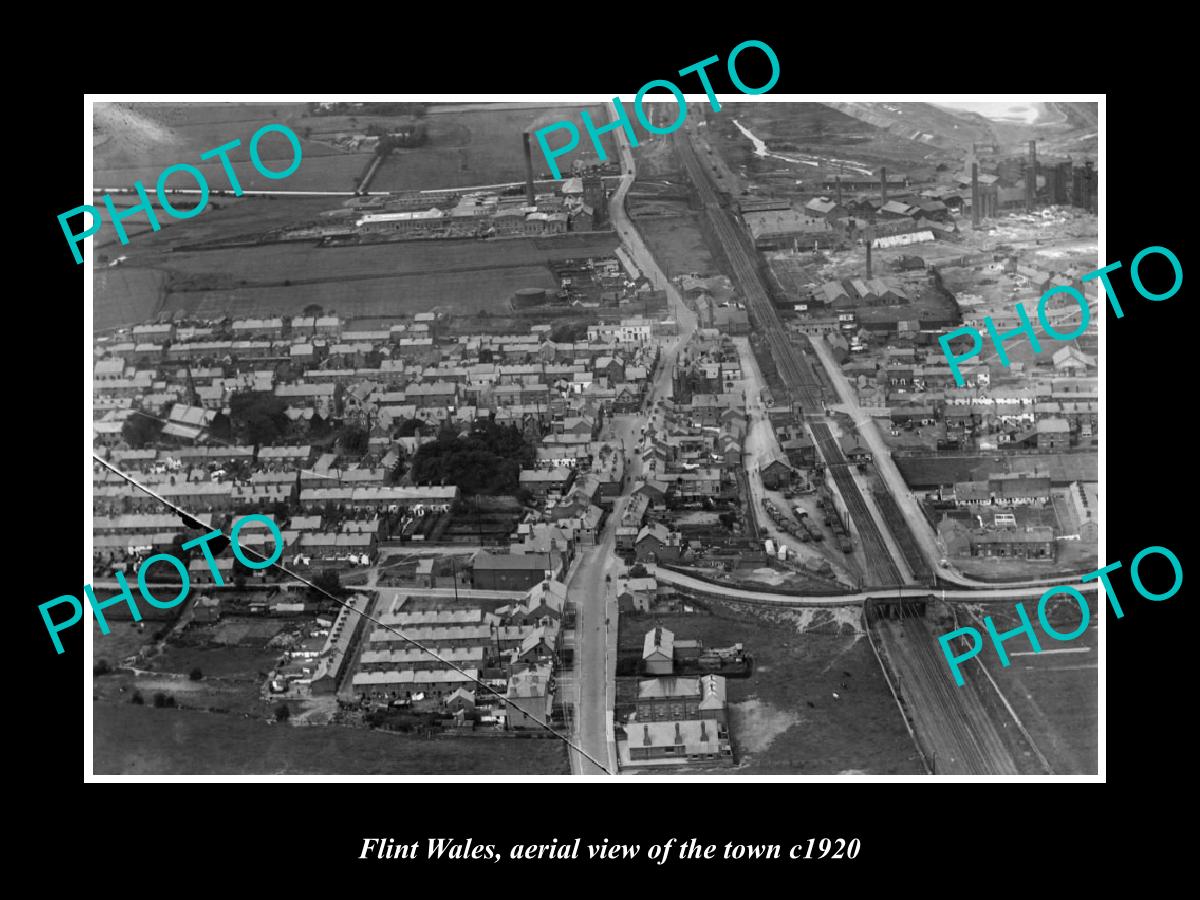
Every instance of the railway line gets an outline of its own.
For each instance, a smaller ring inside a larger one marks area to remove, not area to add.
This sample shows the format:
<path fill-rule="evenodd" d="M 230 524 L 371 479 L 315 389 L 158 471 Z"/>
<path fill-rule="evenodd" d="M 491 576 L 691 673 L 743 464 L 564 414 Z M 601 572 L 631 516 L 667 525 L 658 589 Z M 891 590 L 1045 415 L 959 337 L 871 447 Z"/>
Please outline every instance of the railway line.
<path fill-rule="evenodd" d="M 936 655 L 936 645 L 922 617 L 906 616 L 896 620 L 885 620 L 877 623 L 879 637 L 898 680 L 897 689 L 913 714 L 917 732 L 926 746 L 926 754 L 931 758 L 935 774 L 996 775 L 1016 775 L 1021 773 L 1007 745 L 971 687 L 959 688 L 953 684 L 943 660 Z"/>
<path fill-rule="evenodd" d="M 936 583 L 937 577 L 921 549 L 915 537 L 905 521 L 899 506 L 889 490 L 876 488 L 873 492 L 878 507 L 884 519 L 884 523 L 895 539 L 900 550 L 904 556 L 915 581 L 931 587 Z"/>
<path fill-rule="evenodd" d="M 778 370 L 793 400 L 798 401 L 806 417 L 817 417 L 823 413 L 821 386 L 810 364 L 797 351 L 778 318 L 759 273 L 754 250 L 726 213 L 686 133 L 678 131 L 672 136 L 688 174 L 696 189 L 706 217 L 719 239 L 738 286 L 761 333 L 767 341 Z M 883 537 L 847 467 L 846 461 L 827 424 L 809 419 L 809 423 L 821 454 L 846 503 L 856 530 L 863 543 L 869 581 L 880 586 L 901 585 L 904 579 L 886 547 Z"/>

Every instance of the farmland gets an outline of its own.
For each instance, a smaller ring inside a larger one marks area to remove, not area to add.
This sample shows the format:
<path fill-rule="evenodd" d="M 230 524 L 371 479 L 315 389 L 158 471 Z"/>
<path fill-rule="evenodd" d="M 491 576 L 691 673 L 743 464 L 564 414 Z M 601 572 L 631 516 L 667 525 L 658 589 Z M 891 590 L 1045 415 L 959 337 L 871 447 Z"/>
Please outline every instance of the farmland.
<path fill-rule="evenodd" d="M 657 625 L 665 626 L 681 638 L 700 638 L 706 646 L 724 647 L 739 641 L 754 659 L 754 670 L 749 678 L 729 678 L 727 685 L 732 743 L 739 762 L 734 774 L 834 774 L 852 771 L 879 774 L 921 773 L 919 758 L 860 626 L 860 609 L 788 611 L 769 610 L 732 603 L 706 603 L 713 615 L 621 616 L 618 648 L 622 656 L 639 657 L 644 632 Z M 630 698 L 636 679 L 618 678 L 618 700 Z"/>
<path fill-rule="evenodd" d="M 93 764 L 96 774 L 350 774 L 373 775 L 406 774 L 569 774 L 564 744 L 554 739 L 419 737 L 335 726 L 294 727 L 257 718 L 97 701 L 94 705 Z"/>

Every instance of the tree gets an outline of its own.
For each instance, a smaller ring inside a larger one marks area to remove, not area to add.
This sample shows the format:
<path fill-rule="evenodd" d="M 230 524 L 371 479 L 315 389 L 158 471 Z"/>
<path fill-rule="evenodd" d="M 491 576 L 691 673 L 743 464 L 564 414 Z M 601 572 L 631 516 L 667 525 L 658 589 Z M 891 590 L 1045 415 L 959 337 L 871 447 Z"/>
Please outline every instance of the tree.
<path fill-rule="evenodd" d="M 630 570 L 630 578 L 646 578 L 648 573 L 645 566 L 639 563 L 633 566 Z"/>
<path fill-rule="evenodd" d="M 322 438 L 328 436 L 331 429 L 327 421 L 315 410 L 309 421 L 309 432 L 312 437 Z"/>
<path fill-rule="evenodd" d="M 167 695 L 160 691 L 153 694 L 153 706 L 156 708 L 163 708 L 167 706 Z"/>
<path fill-rule="evenodd" d="M 211 436 L 219 440 L 230 440 L 232 437 L 232 423 L 228 415 L 222 412 L 218 412 L 210 424 L 209 429 Z"/>
<path fill-rule="evenodd" d="M 151 444 L 157 440 L 163 428 L 163 422 L 139 412 L 135 412 L 126 418 L 122 426 L 122 439 L 134 449 L 142 449 L 146 444 Z"/>
<path fill-rule="evenodd" d="M 343 430 L 339 438 L 342 449 L 348 454 L 358 456 L 364 455 L 369 447 L 369 437 L 365 428 L 357 425 L 350 425 Z"/>
<path fill-rule="evenodd" d="M 140 691 L 135 691 L 131 698 L 130 702 L 135 705 L 144 705 L 144 698 Z"/>
<path fill-rule="evenodd" d="M 286 412 L 287 405 L 281 398 L 270 396 L 263 397 L 247 392 L 233 394 L 230 403 L 232 419 L 242 428 L 248 441 L 255 444 L 270 444 L 276 442 L 278 438 L 287 432 L 290 422 Z"/>
<path fill-rule="evenodd" d="M 287 722 L 290 718 L 290 707 L 285 703 L 280 703 L 274 710 L 275 722 Z"/>
<path fill-rule="evenodd" d="M 197 668 L 193 668 L 189 674 L 189 679 L 193 681 L 197 681 L 202 680 L 203 676 L 202 672 L 200 668 L 196 667 Z"/>
<path fill-rule="evenodd" d="M 111 671 L 109 663 L 106 659 L 100 659 L 93 665 L 93 672 L 94 676 L 101 676 L 107 674 Z"/>
<path fill-rule="evenodd" d="M 343 597 L 347 592 L 342 588 L 338 571 L 334 569 L 324 569 L 312 579 L 313 584 L 320 590 L 309 589 L 309 594 L 313 595 L 313 599 L 328 599 L 323 591 L 337 598 Z"/>
<path fill-rule="evenodd" d="M 420 446 L 412 461 L 412 477 L 415 482 L 443 483 L 456 485 L 466 494 L 512 494 L 519 488 L 519 473 L 522 467 L 532 466 L 535 456 L 532 446 L 515 426 L 482 421 L 468 434 L 460 438 L 453 430 L 444 430 L 437 439 Z"/>
<path fill-rule="evenodd" d="M 323 315 L 323 309 L 320 305 L 314 304 L 310 304 L 304 308 L 303 313 L 304 317 L 319 317 Z"/>

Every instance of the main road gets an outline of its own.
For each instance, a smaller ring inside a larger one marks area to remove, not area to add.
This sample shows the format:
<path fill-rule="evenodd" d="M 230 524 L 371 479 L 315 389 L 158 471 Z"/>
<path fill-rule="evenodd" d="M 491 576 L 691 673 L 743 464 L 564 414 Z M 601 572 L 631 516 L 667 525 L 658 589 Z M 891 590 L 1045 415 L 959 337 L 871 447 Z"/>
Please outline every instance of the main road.
<path fill-rule="evenodd" d="M 615 697 L 618 616 L 615 586 L 617 574 L 625 567 L 615 552 L 615 528 L 641 472 L 641 458 L 637 451 L 644 416 L 630 415 L 609 418 L 610 440 L 619 443 L 624 451 L 626 478 L 621 495 L 615 501 L 598 545 L 585 551 L 567 586 L 568 596 L 576 608 L 572 742 L 585 752 L 570 751 L 572 774 L 592 776 L 617 773 L 613 712 Z M 622 169 L 621 179 L 608 204 L 609 218 L 632 262 L 657 286 L 665 290 L 679 333 L 663 345 L 656 373 L 647 390 L 646 409 L 652 408 L 656 399 L 672 394 L 672 374 L 680 349 L 689 341 L 697 326 L 697 320 L 660 267 L 626 213 L 625 198 L 636 177 L 635 163 L 623 129 L 615 130 Z M 608 771 L 596 765 L 592 760 L 604 762 Z"/>

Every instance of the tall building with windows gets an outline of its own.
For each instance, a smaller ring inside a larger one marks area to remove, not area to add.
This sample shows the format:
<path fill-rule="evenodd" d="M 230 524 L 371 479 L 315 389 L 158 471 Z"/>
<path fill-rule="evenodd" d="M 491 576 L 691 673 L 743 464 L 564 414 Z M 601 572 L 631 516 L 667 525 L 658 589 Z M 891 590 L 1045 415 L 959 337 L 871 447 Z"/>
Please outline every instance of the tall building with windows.
<path fill-rule="evenodd" d="M 604 227 L 607 223 L 607 205 L 606 194 L 602 178 L 598 175 L 585 175 L 582 180 L 583 194 L 583 202 L 593 210 L 592 227 L 597 228 Z"/>

